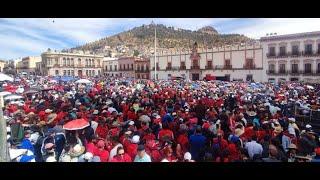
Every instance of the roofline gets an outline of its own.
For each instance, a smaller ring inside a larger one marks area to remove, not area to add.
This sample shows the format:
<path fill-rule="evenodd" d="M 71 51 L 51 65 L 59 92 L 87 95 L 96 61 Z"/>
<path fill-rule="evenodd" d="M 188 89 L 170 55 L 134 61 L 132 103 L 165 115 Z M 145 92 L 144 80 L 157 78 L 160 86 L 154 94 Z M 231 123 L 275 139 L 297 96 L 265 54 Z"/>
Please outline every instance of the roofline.
<path fill-rule="evenodd" d="M 313 37 L 318 36 L 320 39 L 320 31 L 315 31 L 311 32 L 298 33 L 282 35 L 270 36 L 265 36 L 260 38 L 260 40 L 261 42 L 268 41 L 287 40 L 285 39 L 296 39 L 308 37 Z"/>
<path fill-rule="evenodd" d="M 69 53 L 55 52 L 45 52 L 41 54 L 41 56 L 44 55 L 51 55 L 49 54 L 56 55 L 62 55 L 81 56 L 93 57 L 97 57 L 104 58 L 104 56 L 92 54 L 85 54 L 73 53 Z"/>

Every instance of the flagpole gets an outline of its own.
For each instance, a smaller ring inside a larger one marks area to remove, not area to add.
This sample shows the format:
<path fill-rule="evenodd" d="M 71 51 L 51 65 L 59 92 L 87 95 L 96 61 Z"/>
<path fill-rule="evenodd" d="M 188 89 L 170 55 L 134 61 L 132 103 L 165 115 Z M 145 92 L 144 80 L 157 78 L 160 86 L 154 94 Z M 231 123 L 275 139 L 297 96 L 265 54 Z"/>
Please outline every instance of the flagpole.
<path fill-rule="evenodd" d="M 155 26 L 155 40 L 154 44 L 155 48 L 154 53 L 154 60 L 155 58 L 154 63 L 155 70 L 154 79 L 157 80 L 157 75 L 156 77 L 157 73 L 157 68 L 156 64 L 157 66 L 156 61 L 156 24 L 154 24 Z"/>

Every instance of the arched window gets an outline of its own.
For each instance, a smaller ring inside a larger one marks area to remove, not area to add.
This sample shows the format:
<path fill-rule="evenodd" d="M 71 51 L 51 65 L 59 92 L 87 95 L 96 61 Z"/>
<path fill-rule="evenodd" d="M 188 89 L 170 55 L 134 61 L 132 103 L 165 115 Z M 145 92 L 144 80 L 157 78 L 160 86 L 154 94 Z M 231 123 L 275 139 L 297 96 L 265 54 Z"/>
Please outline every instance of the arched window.
<path fill-rule="evenodd" d="M 81 59 L 79 57 L 78 62 L 78 66 L 81 66 Z"/>
<path fill-rule="evenodd" d="M 320 63 L 318 63 L 317 68 L 317 73 L 320 74 Z"/>

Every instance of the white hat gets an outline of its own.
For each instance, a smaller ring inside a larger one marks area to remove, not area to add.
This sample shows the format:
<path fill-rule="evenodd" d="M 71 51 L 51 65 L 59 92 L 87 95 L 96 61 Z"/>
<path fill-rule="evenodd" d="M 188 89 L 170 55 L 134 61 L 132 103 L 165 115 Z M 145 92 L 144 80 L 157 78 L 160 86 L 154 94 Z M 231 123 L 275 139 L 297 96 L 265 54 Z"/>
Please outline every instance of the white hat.
<path fill-rule="evenodd" d="M 67 154 L 63 155 L 61 158 L 61 162 L 71 162 L 71 156 Z"/>
<path fill-rule="evenodd" d="M 46 160 L 46 162 L 57 162 L 57 161 L 54 156 L 49 156 Z"/>
<path fill-rule="evenodd" d="M 308 129 L 312 128 L 313 127 L 309 124 L 307 124 L 306 127 Z"/>
<path fill-rule="evenodd" d="M 131 142 L 137 144 L 140 142 L 140 136 L 138 135 L 134 135 L 132 138 Z"/>
<path fill-rule="evenodd" d="M 51 113 L 53 111 L 51 109 L 47 109 L 46 108 L 45 113 Z"/>
<path fill-rule="evenodd" d="M 125 134 L 127 135 L 131 135 L 132 133 L 132 131 L 126 131 Z"/>
<path fill-rule="evenodd" d="M 166 159 L 164 159 L 160 162 L 170 162 Z"/>
<path fill-rule="evenodd" d="M 90 152 L 86 152 L 84 155 L 84 159 L 89 160 L 91 160 L 93 158 L 93 154 Z"/>
<path fill-rule="evenodd" d="M 295 118 L 288 118 L 289 121 L 295 122 L 296 121 Z"/>
<path fill-rule="evenodd" d="M 131 126 L 135 124 L 134 121 L 129 121 L 128 125 L 129 124 Z"/>
<path fill-rule="evenodd" d="M 93 115 L 96 115 L 100 112 L 98 110 L 94 110 L 93 113 Z"/>
<path fill-rule="evenodd" d="M 191 153 L 187 152 L 184 154 L 184 159 L 187 160 L 191 160 L 192 158 Z"/>

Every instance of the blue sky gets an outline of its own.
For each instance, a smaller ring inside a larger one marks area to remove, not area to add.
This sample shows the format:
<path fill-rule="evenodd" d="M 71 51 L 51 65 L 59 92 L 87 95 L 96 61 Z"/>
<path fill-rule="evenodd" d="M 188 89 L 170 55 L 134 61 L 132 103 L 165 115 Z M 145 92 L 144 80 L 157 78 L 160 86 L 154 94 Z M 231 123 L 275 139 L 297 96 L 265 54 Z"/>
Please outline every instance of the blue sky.
<path fill-rule="evenodd" d="M 263 36 L 267 33 L 287 34 L 294 33 L 316 31 L 320 31 L 320 19 L 313 18 L 305 19 L 300 18 L 298 19 L 289 18 L 291 19 L 249 18 L 24 18 L 11 18 L 7 19 L 0 19 L 0 59 L 15 59 L 21 57 L 39 55 L 48 48 L 60 50 L 64 48 L 69 48 L 84 44 L 108 36 L 145 24 L 149 24 L 153 21 L 158 24 L 162 24 L 186 29 L 195 30 L 208 25 L 213 26 L 219 33 L 224 34 L 234 33 L 243 34 L 252 38 L 259 38 Z"/>

